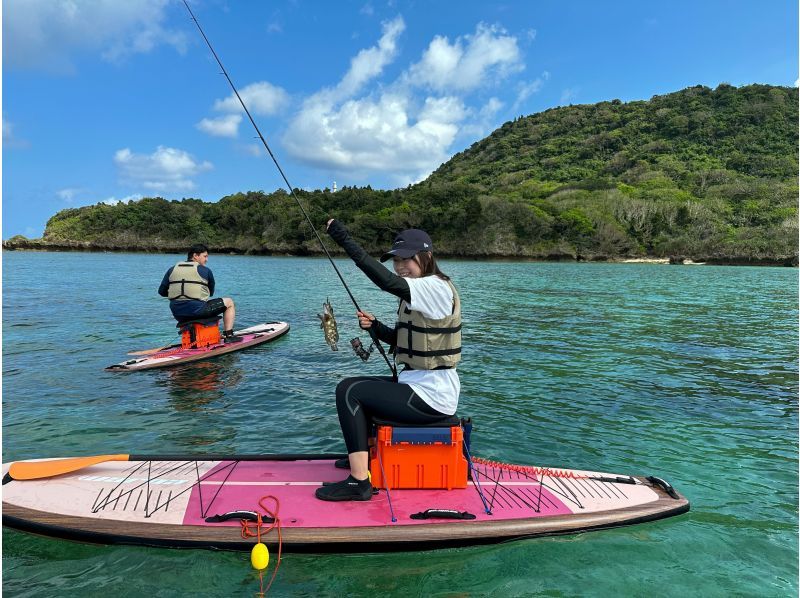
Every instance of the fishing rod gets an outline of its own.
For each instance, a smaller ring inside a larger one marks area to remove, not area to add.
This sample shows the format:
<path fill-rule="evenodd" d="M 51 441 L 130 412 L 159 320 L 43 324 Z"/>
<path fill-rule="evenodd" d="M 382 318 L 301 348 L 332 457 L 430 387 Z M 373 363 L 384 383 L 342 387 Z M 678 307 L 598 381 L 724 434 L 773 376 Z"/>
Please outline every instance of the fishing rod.
<path fill-rule="evenodd" d="M 235 86 L 205 33 L 186 0 L 182 0 L 186 8 L 204 40 L 222 71 L 222 72 L 236 96 L 239 102 L 247 115 L 259 138 L 278 170 L 291 195 L 295 200 L 321 246 L 324 252 L 358 312 L 362 311 L 328 250 L 299 199 L 281 167 Z M 397 373 L 395 368 L 391 363 L 380 342 L 374 329 L 371 327 L 367 329 L 374 344 L 392 372 L 394 378 L 397 379 Z"/>

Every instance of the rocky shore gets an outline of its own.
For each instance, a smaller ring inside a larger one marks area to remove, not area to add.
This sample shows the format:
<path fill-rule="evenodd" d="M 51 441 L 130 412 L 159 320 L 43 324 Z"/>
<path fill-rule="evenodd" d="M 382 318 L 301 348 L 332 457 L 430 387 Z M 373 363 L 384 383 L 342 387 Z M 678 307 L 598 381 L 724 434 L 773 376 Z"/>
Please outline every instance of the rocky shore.
<path fill-rule="evenodd" d="M 515 259 L 537 261 L 559 261 L 632 263 L 684 265 L 729 265 L 798 267 L 798 256 L 755 257 L 745 256 L 672 256 L 668 257 L 656 256 L 614 256 L 594 255 L 588 256 L 560 252 L 541 256 L 496 254 L 488 255 L 458 255 L 441 252 L 440 256 L 459 259 L 500 260 Z M 2 242 L 2 248 L 6 251 L 68 251 L 101 252 L 162 253 L 167 254 L 184 252 L 186 243 L 166 243 L 162 242 L 127 244 L 100 244 L 92 242 L 71 241 L 63 240 L 31 239 L 18 235 Z M 306 247 L 256 248 L 243 249 L 238 246 L 209 246 L 211 253 L 243 255 L 292 256 L 308 256 L 325 255 L 321 252 Z M 333 253 L 342 253 L 336 248 L 330 248 Z"/>

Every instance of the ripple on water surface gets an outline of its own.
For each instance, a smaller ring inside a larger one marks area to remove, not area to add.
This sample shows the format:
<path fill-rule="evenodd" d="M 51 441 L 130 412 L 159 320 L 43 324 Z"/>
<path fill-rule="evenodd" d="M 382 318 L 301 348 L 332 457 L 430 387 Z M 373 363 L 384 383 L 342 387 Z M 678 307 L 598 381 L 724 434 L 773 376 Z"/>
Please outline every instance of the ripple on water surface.
<path fill-rule="evenodd" d="M 280 569 L 275 595 L 509 595 L 630 595 L 655 594 L 787 596 L 797 594 L 797 392 L 797 269 L 772 268 L 682 268 L 652 265 L 446 262 L 441 265 L 459 287 L 464 307 L 461 413 L 475 418 L 473 449 L 477 455 L 514 462 L 657 475 L 667 478 L 692 501 L 692 512 L 679 518 L 617 530 L 485 547 L 400 555 L 288 556 Z M 4 256 L 3 415 L 4 459 L 115 452 L 340 452 L 343 448 L 333 401 L 334 387 L 343 376 L 389 372 L 376 353 L 365 366 L 350 353 L 348 339 L 360 335 L 349 300 L 325 259 L 211 256 L 220 292 L 235 296 L 240 324 L 287 320 L 293 327 L 287 336 L 256 349 L 174 369 L 123 374 L 102 371 L 132 350 L 161 346 L 178 340 L 164 301 L 154 291 L 164 271 L 178 256 L 6 252 Z M 77 545 L 4 530 L 3 589 L 11 595 L 106 595 L 135 587 L 138 595 L 249 595 L 259 584 L 244 555 Z M 362 307 L 391 323 L 397 305 L 375 289 L 348 261 L 336 261 Z M 325 346 L 316 316 L 329 296 L 340 325 L 340 352 Z M 108 297 L 136 297 L 136 314 Z M 62 296 L 65 283 L 82 292 Z M 118 275 L 113 281 L 104 275 L 113 266 Z"/>

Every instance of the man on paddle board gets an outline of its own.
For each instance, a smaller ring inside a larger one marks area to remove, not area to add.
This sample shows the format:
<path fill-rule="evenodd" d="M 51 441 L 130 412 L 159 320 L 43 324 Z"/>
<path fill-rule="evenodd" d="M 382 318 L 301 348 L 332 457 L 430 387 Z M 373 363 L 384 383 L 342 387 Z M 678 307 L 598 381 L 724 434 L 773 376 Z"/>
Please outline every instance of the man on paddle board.
<path fill-rule="evenodd" d="M 348 461 L 336 464 L 342 468 L 350 467 L 351 475 L 345 480 L 316 489 L 316 498 L 329 501 L 367 501 L 372 497 L 372 488 L 368 476 L 368 425 L 371 416 L 404 423 L 434 423 L 455 414 L 460 391 L 460 381 L 455 368 L 461 356 L 461 309 L 458 293 L 449 278 L 441 272 L 432 254 L 433 244 L 427 233 L 418 229 L 405 230 L 397 235 L 391 249 L 382 255 L 381 262 L 393 259 L 394 273 L 366 253 L 350 236 L 346 228 L 334 218 L 328 221 L 327 231 L 371 281 L 381 289 L 399 298 L 398 320 L 392 328 L 382 323 L 371 314 L 357 311 L 361 329 L 374 329 L 379 339 L 394 348 L 396 362 L 405 365 L 396 382 L 392 377 L 369 376 L 346 378 L 336 388 L 336 407 L 348 453 Z"/>
<path fill-rule="evenodd" d="M 226 343 L 242 341 L 242 338 L 233 334 L 233 329 L 235 318 L 235 305 L 232 299 L 228 297 L 210 299 L 215 289 L 215 281 L 212 271 L 207 267 L 208 249 L 204 244 L 196 244 L 189 248 L 186 261 L 179 262 L 167 270 L 158 289 L 159 295 L 170 299 L 170 310 L 178 322 L 210 318 L 223 314 L 223 338 Z"/>

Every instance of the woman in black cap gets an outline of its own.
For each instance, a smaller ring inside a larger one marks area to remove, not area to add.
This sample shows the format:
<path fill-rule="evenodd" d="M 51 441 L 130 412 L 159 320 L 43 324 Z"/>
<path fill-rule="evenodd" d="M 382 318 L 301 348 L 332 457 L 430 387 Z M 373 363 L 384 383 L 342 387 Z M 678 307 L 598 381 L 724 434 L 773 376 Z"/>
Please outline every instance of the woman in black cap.
<path fill-rule="evenodd" d="M 360 328 L 365 329 L 373 328 L 379 339 L 394 348 L 396 362 L 404 366 L 396 382 L 390 377 L 373 376 L 346 378 L 336 388 L 336 406 L 348 453 L 348 461 L 336 465 L 350 468 L 351 474 L 346 480 L 317 489 L 316 498 L 332 501 L 366 501 L 372 497 L 372 488 L 368 476 L 368 418 L 373 416 L 403 423 L 432 423 L 455 414 L 460 390 L 460 382 L 455 368 L 461 353 L 461 312 L 458 294 L 450 279 L 441 272 L 432 254 L 433 248 L 431 238 L 421 229 L 408 229 L 398 234 L 390 250 L 381 256 L 381 262 L 393 259 L 394 273 L 369 256 L 350 236 L 347 230 L 339 221 L 328 220 L 327 231 L 362 271 L 381 289 L 399 298 L 398 320 L 392 328 L 365 312 L 357 312 Z"/>

